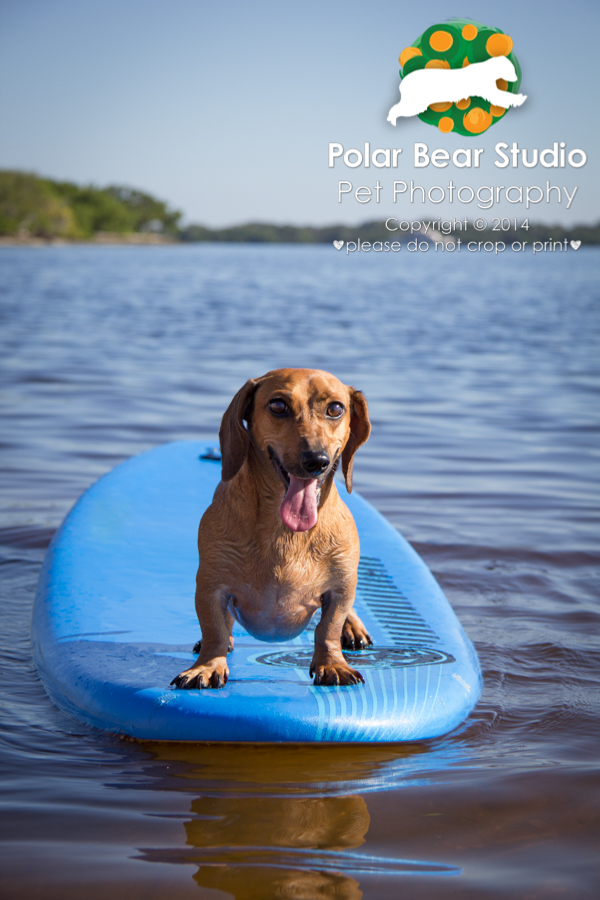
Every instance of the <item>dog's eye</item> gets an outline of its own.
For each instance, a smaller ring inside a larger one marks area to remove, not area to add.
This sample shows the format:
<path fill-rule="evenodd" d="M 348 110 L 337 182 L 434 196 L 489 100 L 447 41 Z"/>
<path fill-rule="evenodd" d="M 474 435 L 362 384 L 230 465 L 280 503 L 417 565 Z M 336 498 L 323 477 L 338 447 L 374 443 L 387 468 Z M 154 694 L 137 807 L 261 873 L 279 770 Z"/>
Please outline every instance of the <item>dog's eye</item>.
<path fill-rule="evenodd" d="M 345 410 L 344 406 L 338 402 L 333 402 L 328 405 L 326 412 L 327 417 L 335 419 L 340 418 L 344 414 Z"/>
<path fill-rule="evenodd" d="M 288 410 L 287 404 L 283 400 L 279 399 L 273 399 L 269 404 L 269 408 L 272 413 L 277 416 L 282 416 L 286 414 Z"/>

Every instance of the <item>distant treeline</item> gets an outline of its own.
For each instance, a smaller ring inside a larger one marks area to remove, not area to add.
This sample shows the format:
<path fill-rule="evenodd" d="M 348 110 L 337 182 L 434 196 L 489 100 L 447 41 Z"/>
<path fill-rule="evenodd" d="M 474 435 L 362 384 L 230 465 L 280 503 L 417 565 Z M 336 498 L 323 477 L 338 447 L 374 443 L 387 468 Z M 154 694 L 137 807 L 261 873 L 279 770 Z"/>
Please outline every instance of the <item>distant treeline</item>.
<path fill-rule="evenodd" d="M 335 240 L 376 242 L 381 241 L 407 240 L 417 235 L 404 231 L 390 232 L 383 221 L 373 221 L 354 226 L 340 224 L 320 227 L 269 224 L 257 222 L 213 230 L 197 223 L 180 228 L 181 213 L 168 207 L 166 203 L 138 190 L 122 186 L 96 187 L 56 181 L 17 171 L 0 171 L 0 237 L 89 240 L 101 235 L 123 236 L 147 233 L 187 242 L 290 243 L 329 243 Z M 452 238 L 465 240 L 544 241 L 580 240 L 584 245 L 600 244 L 600 222 L 594 226 L 582 225 L 567 228 L 557 225 L 531 224 L 528 229 L 491 230 L 476 231 L 471 224 L 465 229 L 453 229 Z M 423 218 L 433 223 L 427 233 L 420 232 L 419 239 L 440 240 L 440 220 Z M 510 224 L 513 219 L 500 219 L 501 224 Z"/>
<path fill-rule="evenodd" d="M 89 239 L 100 233 L 124 234 L 148 231 L 178 237 L 181 213 L 169 209 L 167 205 L 147 194 L 127 187 L 111 186 L 102 189 L 90 186 L 79 186 L 70 182 L 59 182 L 16 171 L 0 171 L 0 236 L 78 239 Z"/>
<path fill-rule="evenodd" d="M 436 241 L 454 239 L 510 242 L 515 241 L 546 241 L 579 240 L 584 244 L 600 244 L 600 222 L 593 226 L 583 225 L 566 228 L 558 225 L 530 224 L 528 229 L 515 228 L 493 230 L 491 226 L 483 231 L 476 231 L 471 224 L 464 228 L 453 229 L 451 235 L 443 235 L 437 220 L 424 218 L 425 222 L 436 222 L 426 232 L 414 233 L 403 231 L 390 232 L 383 221 L 373 221 L 354 226 L 340 224 L 317 227 L 284 225 L 280 226 L 266 223 L 252 223 L 220 229 L 211 229 L 198 225 L 191 225 L 181 230 L 180 239 L 184 241 L 197 242 L 298 243 L 330 243 L 335 240 L 369 242 L 404 241 L 416 238 Z"/>

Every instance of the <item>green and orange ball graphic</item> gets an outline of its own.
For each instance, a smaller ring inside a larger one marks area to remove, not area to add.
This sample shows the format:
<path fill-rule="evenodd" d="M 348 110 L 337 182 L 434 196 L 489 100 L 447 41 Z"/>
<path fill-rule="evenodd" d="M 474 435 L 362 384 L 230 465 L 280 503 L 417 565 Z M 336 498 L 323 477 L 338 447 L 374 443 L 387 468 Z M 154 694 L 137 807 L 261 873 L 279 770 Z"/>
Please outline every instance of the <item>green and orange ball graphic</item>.
<path fill-rule="evenodd" d="M 439 68 L 456 69 L 499 56 L 506 56 L 514 65 L 517 76 L 515 83 L 500 79 L 496 82 L 498 89 L 517 94 L 521 83 L 521 70 L 513 49 L 513 42 L 510 36 L 498 29 L 472 20 L 456 18 L 444 23 L 431 26 L 410 46 L 406 47 L 399 56 L 401 78 L 420 68 Z M 466 97 L 455 103 L 434 103 L 418 117 L 426 123 L 435 126 L 444 133 L 454 132 L 466 136 L 480 135 L 506 115 L 509 109 L 491 104 L 481 97 Z"/>

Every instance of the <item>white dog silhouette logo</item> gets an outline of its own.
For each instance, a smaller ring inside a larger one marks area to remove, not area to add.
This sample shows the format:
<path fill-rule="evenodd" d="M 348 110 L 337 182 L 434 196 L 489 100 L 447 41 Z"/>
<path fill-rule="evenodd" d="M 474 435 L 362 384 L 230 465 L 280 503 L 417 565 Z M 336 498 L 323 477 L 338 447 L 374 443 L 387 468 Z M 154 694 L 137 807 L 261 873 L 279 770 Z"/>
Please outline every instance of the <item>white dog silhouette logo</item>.
<path fill-rule="evenodd" d="M 518 77 L 513 63 L 505 57 L 494 57 L 482 62 L 473 64 L 461 69 L 422 68 L 412 72 L 403 79 L 400 85 L 401 100 L 390 109 L 387 120 L 395 125 L 399 117 L 410 117 L 423 112 L 432 104 L 457 103 L 468 97 L 477 96 L 496 106 L 500 106 L 506 109 L 512 106 L 521 106 L 527 95 L 510 93 L 497 87 L 496 83 L 499 78 L 514 83 Z"/>
<path fill-rule="evenodd" d="M 509 108 L 522 105 L 527 97 L 518 92 L 521 81 L 521 70 L 513 49 L 513 39 L 497 28 L 492 28 L 472 20 L 454 19 L 448 22 L 431 26 L 411 45 L 404 48 L 399 59 L 401 67 L 400 101 L 390 108 L 387 120 L 395 126 L 398 118 L 418 115 L 421 120 L 440 129 L 444 133 L 453 132 L 465 135 L 480 134 L 505 115 Z"/>

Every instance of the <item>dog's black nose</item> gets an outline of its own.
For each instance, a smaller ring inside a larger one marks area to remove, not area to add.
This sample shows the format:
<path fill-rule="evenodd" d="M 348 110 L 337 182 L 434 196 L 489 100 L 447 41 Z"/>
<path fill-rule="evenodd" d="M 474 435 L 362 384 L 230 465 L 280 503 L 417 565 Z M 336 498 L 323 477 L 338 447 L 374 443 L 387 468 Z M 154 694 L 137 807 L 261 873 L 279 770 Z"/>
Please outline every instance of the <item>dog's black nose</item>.
<path fill-rule="evenodd" d="M 312 477 L 316 477 L 326 470 L 331 462 L 326 452 L 322 451 L 317 452 L 313 451 L 304 451 L 301 458 L 302 466 Z"/>

